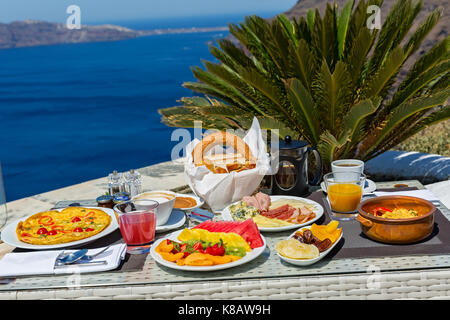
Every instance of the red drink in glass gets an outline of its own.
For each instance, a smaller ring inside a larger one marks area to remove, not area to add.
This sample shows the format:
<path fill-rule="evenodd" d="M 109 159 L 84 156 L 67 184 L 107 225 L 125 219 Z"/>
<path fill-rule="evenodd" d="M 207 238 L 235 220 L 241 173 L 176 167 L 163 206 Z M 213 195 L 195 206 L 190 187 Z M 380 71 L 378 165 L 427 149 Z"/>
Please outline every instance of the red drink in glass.
<path fill-rule="evenodd" d="M 128 245 L 143 245 L 151 243 L 154 239 L 155 235 L 156 222 L 156 218 L 154 212 L 137 211 L 137 212 L 130 213 L 119 216 L 119 223 L 121 232 L 125 242 Z"/>
<path fill-rule="evenodd" d="M 158 206 L 158 202 L 151 200 L 133 200 L 117 204 L 113 209 L 118 216 L 120 231 L 124 240 L 127 245 L 127 252 L 131 254 L 137 254 L 148 253 L 150 248 L 150 244 L 154 241 L 156 228 L 156 215 L 155 211 Z"/>

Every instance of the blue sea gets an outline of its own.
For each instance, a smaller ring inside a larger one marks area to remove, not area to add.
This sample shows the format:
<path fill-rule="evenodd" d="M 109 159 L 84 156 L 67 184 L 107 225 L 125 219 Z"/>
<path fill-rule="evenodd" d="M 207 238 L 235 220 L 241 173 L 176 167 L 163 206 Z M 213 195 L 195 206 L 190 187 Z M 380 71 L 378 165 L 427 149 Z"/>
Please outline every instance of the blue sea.
<path fill-rule="evenodd" d="M 178 142 L 170 140 L 173 129 L 162 124 L 157 109 L 178 105 L 177 99 L 195 94 L 181 86 L 184 81 L 195 81 L 190 66 L 201 65 L 201 59 L 214 60 L 208 49 L 208 45 L 218 39 L 227 36 L 228 32 L 208 32 L 204 33 L 160 35 L 121 41 L 46 46 L 0 50 L 0 155 L 7 201 L 10 201 L 105 176 L 114 170 L 124 171 L 170 160 L 171 150 Z M 237 23 L 243 21 L 245 14 L 230 16 L 198 17 L 187 19 L 172 19 L 145 21 L 109 21 L 108 23 L 139 29 L 225 26 L 231 22 Z M 259 16 L 270 17 L 277 13 L 259 13 Z"/>

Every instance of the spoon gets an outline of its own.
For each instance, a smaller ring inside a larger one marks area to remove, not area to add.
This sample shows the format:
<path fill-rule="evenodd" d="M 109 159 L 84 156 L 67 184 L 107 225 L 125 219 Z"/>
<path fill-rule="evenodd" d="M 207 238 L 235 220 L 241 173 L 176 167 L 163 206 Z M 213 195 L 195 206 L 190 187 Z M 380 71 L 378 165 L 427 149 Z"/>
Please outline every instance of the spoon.
<path fill-rule="evenodd" d="M 56 263 L 57 265 L 68 264 L 72 263 L 79 260 L 80 259 L 85 256 L 88 250 L 86 249 L 83 249 L 76 251 L 68 254 L 68 255 L 61 259 L 57 259 Z"/>

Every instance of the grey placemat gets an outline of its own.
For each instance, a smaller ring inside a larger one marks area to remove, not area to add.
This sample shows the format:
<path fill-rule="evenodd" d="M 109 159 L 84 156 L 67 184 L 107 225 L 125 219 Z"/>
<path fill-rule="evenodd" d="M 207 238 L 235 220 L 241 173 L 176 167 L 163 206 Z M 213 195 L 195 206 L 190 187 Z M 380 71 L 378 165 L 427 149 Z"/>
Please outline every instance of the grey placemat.
<path fill-rule="evenodd" d="M 435 219 L 433 232 L 429 237 L 417 243 L 411 244 L 387 244 L 371 240 L 362 233 L 359 222 L 355 220 L 351 221 L 343 221 L 339 223 L 343 230 L 343 238 L 326 258 L 331 259 L 364 258 L 396 256 L 422 255 L 441 254 L 446 254 L 450 253 L 450 221 L 437 209 L 435 213 Z M 330 214 L 330 208 L 326 199 L 326 194 L 320 191 L 311 194 L 308 198 L 318 202 L 324 207 L 325 211 L 324 217 L 315 223 L 319 224 L 326 224 L 331 221 Z M 384 189 L 378 191 L 400 191 L 397 187 L 396 189 Z M 416 188 L 404 188 L 408 190 L 418 189 Z"/>

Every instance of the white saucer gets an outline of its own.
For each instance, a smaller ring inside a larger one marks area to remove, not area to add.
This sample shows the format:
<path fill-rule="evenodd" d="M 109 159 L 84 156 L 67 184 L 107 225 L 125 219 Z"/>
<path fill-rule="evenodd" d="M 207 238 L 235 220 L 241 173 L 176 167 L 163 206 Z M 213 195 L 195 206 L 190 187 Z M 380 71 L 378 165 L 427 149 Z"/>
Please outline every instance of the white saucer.
<path fill-rule="evenodd" d="M 375 191 L 376 189 L 376 183 L 369 179 L 366 179 L 366 185 L 364 189 L 364 194 L 371 193 Z M 325 183 L 323 180 L 320 185 L 323 191 L 326 193 L 326 190 Z"/>
<path fill-rule="evenodd" d="M 168 231 L 182 227 L 186 220 L 185 212 L 179 209 L 173 209 L 170 216 L 168 220 L 165 225 L 156 226 L 156 233 L 160 233 Z"/>

